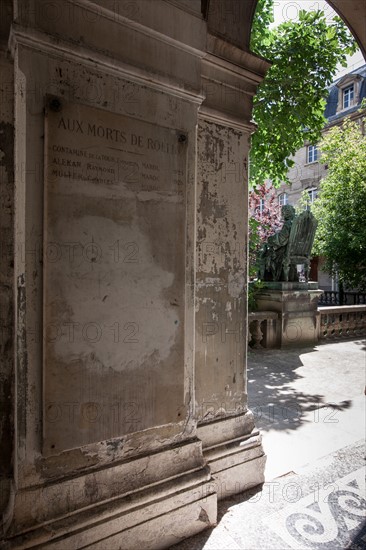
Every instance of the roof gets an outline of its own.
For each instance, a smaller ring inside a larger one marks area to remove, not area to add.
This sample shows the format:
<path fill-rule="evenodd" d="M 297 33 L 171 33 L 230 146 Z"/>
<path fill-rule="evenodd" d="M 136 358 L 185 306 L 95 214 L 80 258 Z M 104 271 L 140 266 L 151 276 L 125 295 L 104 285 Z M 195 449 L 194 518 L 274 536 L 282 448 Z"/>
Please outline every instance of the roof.
<path fill-rule="evenodd" d="M 366 97 L 366 64 L 365 64 L 352 71 L 333 82 L 329 89 L 329 95 L 327 101 L 325 112 L 325 116 L 328 120 L 329 123 L 343 117 L 356 111 L 359 107 L 362 99 Z M 338 93 L 339 89 L 337 85 L 340 81 L 351 75 L 357 75 L 361 77 L 361 83 L 360 96 L 359 103 L 341 111 L 342 112 L 336 113 L 338 101 Z"/>

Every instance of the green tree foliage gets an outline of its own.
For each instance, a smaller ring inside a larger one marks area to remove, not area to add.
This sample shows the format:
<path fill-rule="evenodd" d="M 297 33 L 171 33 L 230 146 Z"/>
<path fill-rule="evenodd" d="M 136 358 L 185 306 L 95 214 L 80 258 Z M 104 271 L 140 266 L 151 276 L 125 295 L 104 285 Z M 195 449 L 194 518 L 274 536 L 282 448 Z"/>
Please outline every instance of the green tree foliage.
<path fill-rule="evenodd" d="M 271 24 L 274 23 L 274 4 L 273 0 L 258 0 L 257 6 L 253 22 L 251 34 L 251 49 L 259 55 L 265 55 L 265 49 L 270 46 L 273 36 L 273 32 L 270 28 Z"/>
<path fill-rule="evenodd" d="M 320 145 L 322 153 L 321 161 L 329 166 L 326 178 L 321 181 L 319 197 L 313 203 L 312 210 L 318 221 L 318 226 L 313 250 L 316 254 L 324 255 L 326 260 L 325 269 L 331 274 L 337 273 L 344 286 L 366 290 L 366 136 L 362 135 L 359 123 L 346 120 L 342 126 L 333 128 L 326 134 Z"/>
<path fill-rule="evenodd" d="M 288 181 L 287 172 L 294 163 L 290 158 L 303 144 L 305 139 L 314 144 L 320 139 L 322 129 L 325 123 L 324 110 L 328 93 L 327 88 L 333 80 L 338 62 L 346 67 L 346 55 L 357 51 L 356 43 L 345 25 L 339 17 L 335 17 L 331 23 L 327 23 L 324 13 L 320 10 L 312 12 L 301 11 L 297 22 L 286 22 L 273 29 L 268 28 L 273 20 L 273 0 L 259 0 L 253 24 L 251 47 L 253 52 L 268 59 L 272 64 L 259 88 L 254 100 L 254 108 L 253 117 L 258 127 L 252 138 L 251 163 L 250 169 L 251 183 L 254 185 L 270 178 L 276 186 L 282 181 Z"/>
<path fill-rule="evenodd" d="M 298 215 L 304 211 L 305 210 L 312 210 L 312 203 L 308 192 L 305 188 L 301 193 L 300 197 L 295 206 L 296 214 Z"/>

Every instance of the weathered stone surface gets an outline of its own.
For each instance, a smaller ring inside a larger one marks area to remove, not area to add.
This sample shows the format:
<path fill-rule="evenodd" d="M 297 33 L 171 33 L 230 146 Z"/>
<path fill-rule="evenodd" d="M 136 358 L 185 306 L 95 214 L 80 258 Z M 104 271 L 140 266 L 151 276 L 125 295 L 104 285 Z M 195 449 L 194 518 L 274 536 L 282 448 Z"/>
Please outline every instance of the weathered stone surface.
<path fill-rule="evenodd" d="M 247 159 L 252 98 L 268 64 L 224 39 L 217 31 L 220 22 L 211 11 L 208 25 L 199 0 L 180 0 L 75 2 L 34 0 L 14 2 L 16 18 L 10 30 L 8 68 L 15 82 L 11 87 L 7 124 L 15 120 L 14 222 L 4 216 L 9 237 L 14 234 L 14 272 L 9 271 L 10 295 L 14 297 L 15 375 L 7 371 L 15 392 L 11 410 L 6 410 L 7 422 L 14 416 L 15 440 L 8 458 L 7 483 L 2 506 L 4 547 L 105 548 L 154 548 L 167 546 L 215 523 L 217 500 L 224 493 L 262 482 L 264 455 L 246 399 L 246 322 Z M 240 24 L 236 21 L 236 38 L 240 37 Z"/>
<path fill-rule="evenodd" d="M 255 428 L 253 415 L 250 410 L 243 414 L 199 424 L 197 433 L 203 444 L 203 453 L 212 473 L 212 480 L 209 485 L 215 488 L 219 499 L 245 490 L 264 482 L 264 470 L 266 459 L 262 446 L 261 437 Z"/>
<path fill-rule="evenodd" d="M 198 147 L 199 160 L 197 245 L 198 257 L 196 285 L 196 404 L 199 420 L 215 419 L 222 414 L 243 412 L 246 407 L 245 385 L 246 329 L 246 283 L 245 248 L 246 230 L 241 213 L 245 205 L 245 194 L 241 183 L 244 176 L 241 158 L 247 149 L 247 136 L 242 132 L 203 120 L 199 124 Z"/>
<path fill-rule="evenodd" d="M 315 289 L 316 283 L 310 284 L 312 289 L 302 287 L 307 283 L 282 283 L 278 282 L 274 283 L 268 282 L 268 287 L 260 290 L 257 296 L 258 311 L 274 311 L 278 313 L 276 344 L 280 347 L 292 347 L 306 345 L 315 345 L 318 341 L 318 324 L 319 322 L 317 309 L 318 299 L 323 292 Z"/>
<path fill-rule="evenodd" d="M 79 104 L 63 103 L 54 112 L 51 107 L 59 100 L 50 98 L 46 119 L 45 245 L 44 256 L 44 322 L 43 326 L 45 395 L 44 410 L 45 439 L 43 451 L 47 454 L 185 419 L 186 414 L 184 403 L 184 281 L 185 275 L 184 244 L 186 180 L 186 136 L 180 132 Z M 160 391 L 166 397 L 159 399 Z"/>
<path fill-rule="evenodd" d="M 0 51 L 0 94 L 1 98 L 0 105 L 0 418 L 0 447 L 1 451 L 0 470 L 0 510 L 5 507 L 9 499 L 13 473 L 14 426 L 13 420 L 14 386 L 14 225 L 14 110 L 13 104 L 14 84 L 13 67 L 11 61 Z M 1 25 L 5 24 L 5 13 L 3 13 Z"/>
<path fill-rule="evenodd" d="M 247 177 L 246 172 L 250 126 L 232 115 L 232 93 L 211 94 L 202 107 L 198 132 L 198 157 L 199 161 L 197 187 L 198 193 L 196 301 L 196 351 L 195 360 L 197 433 L 203 444 L 203 452 L 213 475 L 212 482 L 220 498 L 263 482 L 265 458 L 258 433 L 254 431 L 253 416 L 247 408 L 246 366 L 247 340 L 247 297 L 246 292 L 247 270 L 246 261 L 247 225 L 242 214 L 247 208 L 247 187 L 243 185 Z M 223 111 L 221 115 L 214 111 L 218 102 Z M 238 79 L 244 88 L 248 84 L 241 75 Z"/>
<path fill-rule="evenodd" d="M 92 544 L 118 533 L 123 546 L 130 530 L 139 525 L 145 525 L 147 543 L 153 541 L 155 545 L 163 546 L 166 541 L 178 540 L 193 528 L 197 531 L 205 527 L 196 525 L 202 508 L 206 510 L 207 520 L 211 523 L 215 521 L 217 496 L 210 485 L 211 474 L 203 460 L 200 441 L 196 440 L 175 447 L 140 457 L 132 461 L 125 461 L 107 468 L 96 470 L 70 478 L 49 480 L 46 486 L 29 487 L 18 495 L 15 503 L 13 523 L 8 533 L 10 547 L 21 547 L 27 540 L 30 547 L 45 543 L 60 548 L 68 542 L 67 547 L 78 548 L 83 544 Z M 187 509 L 189 516 L 187 524 L 178 529 L 173 528 L 169 519 L 174 509 Z M 138 526 L 139 537 L 143 536 L 143 530 Z"/>

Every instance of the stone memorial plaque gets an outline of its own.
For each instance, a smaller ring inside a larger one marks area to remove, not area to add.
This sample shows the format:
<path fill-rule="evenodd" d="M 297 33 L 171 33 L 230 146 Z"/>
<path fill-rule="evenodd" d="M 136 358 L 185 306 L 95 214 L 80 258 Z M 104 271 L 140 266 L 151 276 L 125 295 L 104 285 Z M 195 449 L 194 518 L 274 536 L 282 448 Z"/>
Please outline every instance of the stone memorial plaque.
<path fill-rule="evenodd" d="M 46 455 L 184 419 L 184 334 L 186 146 L 180 132 L 88 106 L 51 99 L 46 110 L 45 123 L 44 300 L 44 450 Z"/>

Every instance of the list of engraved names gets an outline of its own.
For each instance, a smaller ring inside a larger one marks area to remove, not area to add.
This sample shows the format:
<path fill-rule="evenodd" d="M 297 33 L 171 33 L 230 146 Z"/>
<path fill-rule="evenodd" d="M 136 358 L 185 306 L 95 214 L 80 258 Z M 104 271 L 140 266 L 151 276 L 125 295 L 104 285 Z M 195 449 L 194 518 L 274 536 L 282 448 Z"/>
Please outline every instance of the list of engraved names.
<path fill-rule="evenodd" d="M 154 133 L 154 127 L 149 124 L 129 119 L 128 129 L 121 129 L 101 124 L 92 120 L 84 120 L 63 116 L 61 112 L 54 122 L 56 132 L 59 137 L 58 143 L 53 142 L 48 153 L 48 172 L 51 182 L 61 179 L 109 186 L 124 184 L 132 191 L 141 192 L 156 192 L 183 197 L 184 191 L 182 160 L 184 156 L 183 146 L 178 142 L 177 134 L 171 130 L 159 127 L 158 138 Z M 71 142 L 82 142 L 84 147 L 65 145 L 72 136 Z"/>

